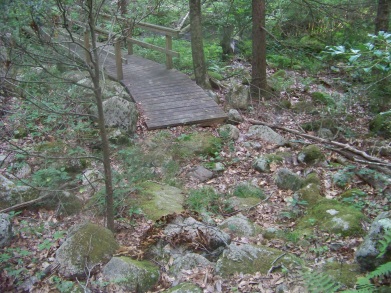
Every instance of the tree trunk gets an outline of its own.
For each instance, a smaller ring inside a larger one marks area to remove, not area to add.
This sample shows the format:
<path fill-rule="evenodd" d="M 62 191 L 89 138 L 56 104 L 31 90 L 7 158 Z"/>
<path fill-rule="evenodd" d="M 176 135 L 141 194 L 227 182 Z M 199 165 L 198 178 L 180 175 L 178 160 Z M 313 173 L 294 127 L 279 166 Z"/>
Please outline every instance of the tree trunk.
<path fill-rule="evenodd" d="M 120 12 L 121 16 L 123 16 L 127 14 L 128 10 L 128 0 L 120 0 L 118 1 L 118 5 Z"/>
<path fill-rule="evenodd" d="M 193 63 L 195 78 L 197 84 L 202 87 L 206 87 L 206 69 L 204 53 L 203 46 L 202 27 L 201 18 L 201 0 L 189 0 L 190 21 L 191 43 Z"/>
<path fill-rule="evenodd" d="M 383 31 L 387 32 L 389 29 L 389 23 L 391 0 L 378 0 L 378 6 L 377 13 L 375 21 L 375 34 L 378 34 L 379 31 Z"/>
<path fill-rule="evenodd" d="M 266 32 L 264 28 L 265 26 L 265 0 L 252 0 L 252 36 L 253 40 L 252 45 L 252 78 L 251 87 L 252 93 L 259 97 L 267 95 L 266 62 Z"/>
<path fill-rule="evenodd" d="M 223 33 L 221 42 L 222 52 L 222 60 L 224 61 L 229 60 L 229 58 L 233 55 L 234 51 L 234 48 L 232 48 L 231 44 L 233 32 L 234 30 L 234 26 L 230 24 L 223 26 Z"/>
<path fill-rule="evenodd" d="M 106 196 L 106 227 L 114 233 L 114 212 L 113 191 L 112 178 L 110 154 L 110 149 L 105 126 L 103 107 L 102 90 L 100 84 L 100 63 L 96 40 L 97 38 L 95 30 L 95 22 L 93 9 L 93 0 L 88 0 L 87 4 L 89 11 L 88 25 L 90 30 L 93 56 L 92 60 L 93 68 L 90 72 L 94 88 L 94 94 L 98 111 L 98 123 L 102 145 L 105 180 Z"/>

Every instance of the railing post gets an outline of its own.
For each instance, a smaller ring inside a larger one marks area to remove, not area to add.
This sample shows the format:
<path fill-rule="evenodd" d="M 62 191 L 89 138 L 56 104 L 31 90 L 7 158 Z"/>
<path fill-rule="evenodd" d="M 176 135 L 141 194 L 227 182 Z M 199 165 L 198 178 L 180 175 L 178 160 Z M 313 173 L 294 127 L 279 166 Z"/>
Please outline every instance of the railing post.
<path fill-rule="evenodd" d="M 173 67 L 172 55 L 166 54 L 166 68 L 168 69 L 172 69 Z M 172 37 L 168 35 L 166 35 L 166 51 L 171 51 L 172 49 Z"/>
<path fill-rule="evenodd" d="M 119 38 L 115 40 L 115 57 L 117 73 L 117 78 L 118 80 L 122 80 L 123 78 L 122 57 L 121 50 L 121 39 Z"/>
<path fill-rule="evenodd" d="M 86 52 L 85 50 L 85 55 L 86 63 L 89 64 L 91 63 L 90 48 L 89 35 L 89 31 L 86 29 L 84 32 L 84 45 Z"/>

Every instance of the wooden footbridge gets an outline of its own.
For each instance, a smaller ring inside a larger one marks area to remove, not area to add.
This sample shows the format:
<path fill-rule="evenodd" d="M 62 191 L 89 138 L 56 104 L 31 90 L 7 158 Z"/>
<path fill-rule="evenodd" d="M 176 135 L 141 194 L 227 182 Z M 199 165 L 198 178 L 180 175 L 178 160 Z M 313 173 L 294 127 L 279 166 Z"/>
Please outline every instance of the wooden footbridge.
<path fill-rule="evenodd" d="M 137 40 L 128 35 L 126 38 L 128 46 L 125 54 L 122 45 L 123 37 L 113 42 L 113 45 L 99 44 L 100 52 L 100 58 L 105 70 L 110 77 L 122 83 L 126 88 L 134 101 L 140 105 L 148 130 L 158 129 L 181 125 L 195 124 L 208 125 L 222 123 L 228 116 L 211 97 L 200 87 L 186 75 L 172 68 L 172 57 L 179 57 L 179 53 L 172 50 L 172 37 L 177 37 L 180 31 L 144 23 L 138 23 L 137 26 L 166 36 L 166 47 L 162 48 Z M 166 54 L 166 65 L 161 64 L 133 55 L 133 44 L 156 50 Z M 83 39 L 84 47 L 89 48 L 88 32 L 86 32 Z M 106 30 L 95 28 L 98 33 L 107 34 Z M 87 53 L 86 58 L 89 58 Z"/>

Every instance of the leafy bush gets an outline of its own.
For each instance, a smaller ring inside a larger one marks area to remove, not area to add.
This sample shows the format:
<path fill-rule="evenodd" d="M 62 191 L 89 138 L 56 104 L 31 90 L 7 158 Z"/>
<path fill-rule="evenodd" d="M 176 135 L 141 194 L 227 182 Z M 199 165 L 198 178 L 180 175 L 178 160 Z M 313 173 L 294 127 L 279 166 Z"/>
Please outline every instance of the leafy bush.
<path fill-rule="evenodd" d="M 191 190 L 187 199 L 186 203 L 190 209 L 199 212 L 208 211 L 216 214 L 222 212 L 224 209 L 225 204 L 224 201 L 224 196 L 219 194 L 211 187 L 204 187 L 200 189 Z"/>
<path fill-rule="evenodd" d="M 233 192 L 233 195 L 239 197 L 243 198 L 250 197 L 265 198 L 264 192 L 261 189 L 247 183 L 243 183 L 236 186 Z"/>

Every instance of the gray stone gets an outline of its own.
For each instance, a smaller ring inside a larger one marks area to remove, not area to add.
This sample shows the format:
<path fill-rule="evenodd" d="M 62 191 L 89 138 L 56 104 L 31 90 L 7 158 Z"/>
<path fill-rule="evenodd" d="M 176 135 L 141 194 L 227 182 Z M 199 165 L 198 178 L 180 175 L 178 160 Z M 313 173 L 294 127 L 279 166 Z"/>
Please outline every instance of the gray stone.
<path fill-rule="evenodd" d="M 192 270 L 196 268 L 201 268 L 214 267 L 214 264 L 207 259 L 201 255 L 194 253 L 186 253 L 186 254 L 178 256 L 175 257 L 171 267 L 170 270 L 176 277 L 178 279 L 180 279 L 180 275 L 183 270 Z"/>
<path fill-rule="evenodd" d="M 105 266 L 103 270 L 103 275 L 105 279 L 118 284 L 128 290 L 132 292 L 146 292 L 148 291 L 157 284 L 160 275 L 158 267 L 151 263 L 147 261 L 140 261 L 134 260 L 128 257 L 113 257 Z"/>
<path fill-rule="evenodd" d="M 228 93 L 226 97 L 227 97 L 227 101 L 229 105 L 233 108 L 238 109 L 247 109 L 249 105 L 249 87 L 241 84 L 237 84 L 232 87 Z"/>
<path fill-rule="evenodd" d="M 298 156 L 298 161 L 305 164 L 314 164 L 318 163 L 324 159 L 323 153 L 319 147 L 315 145 L 308 145 L 302 149 Z"/>
<path fill-rule="evenodd" d="M 270 128 L 266 126 L 260 125 L 254 125 L 249 128 L 247 135 L 247 136 L 253 139 L 258 139 L 274 144 L 282 146 L 287 144 L 287 140 L 282 136 L 274 131 Z"/>
<path fill-rule="evenodd" d="M 261 157 L 256 159 L 255 159 L 253 163 L 253 168 L 257 171 L 262 173 L 266 173 L 270 172 L 270 162 L 267 158 L 263 157 Z"/>
<path fill-rule="evenodd" d="M 31 171 L 31 167 L 27 164 L 24 164 L 17 172 L 16 177 L 18 178 L 22 178 L 20 179 L 26 178 L 30 175 L 32 170 Z"/>
<path fill-rule="evenodd" d="M 9 218 L 9 215 L 4 213 L 0 213 L 0 248 L 2 248 L 9 245 L 11 241 L 12 237 L 12 224 Z"/>
<path fill-rule="evenodd" d="M 227 124 L 219 127 L 218 132 L 221 138 L 222 137 L 224 139 L 236 140 L 239 138 L 240 134 L 239 130 L 233 125 L 229 124 Z"/>
<path fill-rule="evenodd" d="M 386 229 L 391 229 L 391 212 L 390 211 L 386 212 L 383 212 L 376 217 L 371 225 L 368 233 L 364 239 L 363 243 L 360 245 L 355 254 L 355 259 L 359 264 L 362 270 L 366 270 L 370 271 L 375 269 L 380 265 L 385 263 L 389 261 L 391 256 L 391 245 L 390 242 L 386 250 L 387 251 L 382 257 L 378 257 L 379 253 L 380 241 L 385 239 L 383 238 Z"/>
<path fill-rule="evenodd" d="M 283 265 L 287 268 L 291 268 L 291 267 L 301 263 L 301 262 L 298 258 L 283 251 L 265 246 L 255 246 L 248 244 L 231 243 L 228 248 L 226 248 L 216 264 L 216 272 L 224 277 L 228 277 L 237 273 L 250 274 L 258 272 L 262 274 L 267 274 L 268 270 L 273 266 Z"/>
<path fill-rule="evenodd" d="M 164 291 L 162 292 L 167 293 L 202 293 L 203 291 L 202 289 L 191 283 L 189 283 L 185 282 Z"/>
<path fill-rule="evenodd" d="M 174 242 L 169 239 L 175 239 L 180 238 L 186 243 L 196 243 L 196 240 L 201 232 L 203 236 L 202 238 L 208 243 L 203 243 L 204 247 L 210 251 L 214 250 L 221 246 L 226 246 L 230 244 L 231 239 L 229 235 L 218 228 L 213 226 L 207 225 L 200 222 L 191 217 L 185 218 L 178 216 L 174 221 L 166 226 L 164 233 L 168 242 Z"/>
<path fill-rule="evenodd" d="M 249 219 L 245 217 L 245 216 L 241 214 L 236 215 L 228 218 L 223 221 L 219 226 L 219 228 L 227 232 L 236 236 L 246 236 L 244 237 L 254 236 L 255 232 L 255 227 L 253 223 L 249 221 Z"/>
<path fill-rule="evenodd" d="M 240 114 L 238 110 L 234 109 L 230 109 L 228 113 L 228 122 L 232 124 L 238 124 L 244 121 L 244 119 L 241 114 Z"/>
<path fill-rule="evenodd" d="M 288 169 L 284 168 L 282 168 L 276 171 L 275 182 L 278 187 L 285 190 L 289 190 L 296 191 L 302 187 L 303 181 L 299 176 L 292 172 Z"/>
<path fill-rule="evenodd" d="M 5 177 L 0 174 L 0 204 L 5 207 L 8 207 L 20 203 L 30 200 L 38 198 L 40 196 L 40 192 L 35 189 L 28 186 L 18 186 L 12 181 Z"/>
<path fill-rule="evenodd" d="M 57 249 L 56 254 L 55 262 L 59 267 L 59 273 L 67 278 L 78 278 L 82 279 L 87 277 L 90 272 L 94 271 L 100 264 L 105 263 L 110 260 L 111 257 L 118 247 L 112 232 L 105 228 L 91 223 L 87 223 L 73 227 L 64 243 Z"/>
<path fill-rule="evenodd" d="M 225 170 L 225 168 L 224 164 L 220 162 L 215 162 L 217 163 L 213 163 L 212 170 L 215 172 L 221 172 Z"/>
<path fill-rule="evenodd" d="M 82 179 L 82 184 L 85 186 L 95 188 L 101 183 L 104 178 L 103 174 L 98 170 L 94 169 L 88 169 L 84 171 Z"/>
<path fill-rule="evenodd" d="M 320 138 L 327 139 L 331 139 L 329 140 L 333 139 L 334 136 L 331 130 L 327 128 L 320 128 L 318 131 L 318 135 Z"/>
<path fill-rule="evenodd" d="M 122 98 L 117 96 L 113 96 L 103 102 L 103 108 L 105 120 L 105 126 L 109 128 L 113 128 L 117 127 L 121 129 L 130 135 L 134 134 L 136 129 L 137 125 L 138 114 L 137 109 L 134 103 Z M 98 116 L 96 107 L 94 106 L 90 109 L 92 114 L 96 117 Z"/>
<path fill-rule="evenodd" d="M 207 169 L 202 166 L 198 166 L 192 170 L 189 174 L 189 176 L 197 179 L 202 182 L 206 181 L 212 178 L 214 174 L 213 173 L 213 172 Z"/>

